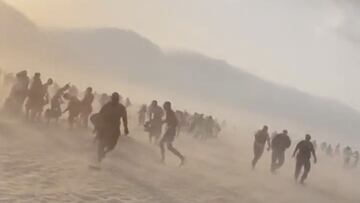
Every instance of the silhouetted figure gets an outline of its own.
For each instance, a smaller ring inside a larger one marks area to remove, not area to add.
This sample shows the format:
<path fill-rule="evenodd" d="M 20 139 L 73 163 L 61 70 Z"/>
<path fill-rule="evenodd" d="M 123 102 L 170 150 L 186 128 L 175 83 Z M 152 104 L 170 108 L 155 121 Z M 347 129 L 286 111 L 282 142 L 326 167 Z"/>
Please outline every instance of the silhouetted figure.
<path fill-rule="evenodd" d="M 284 130 L 283 133 L 277 134 L 272 140 L 271 146 L 272 148 L 272 156 L 271 171 L 274 172 L 282 166 L 285 160 L 285 150 L 289 148 L 291 144 L 291 141 L 288 135 L 288 134 L 287 130 Z"/>
<path fill-rule="evenodd" d="M 79 117 L 81 110 L 81 101 L 75 96 L 70 95 L 69 93 L 65 93 L 63 97 L 67 100 L 69 100 L 67 108 L 62 112 L 64 113 L 68 112 L 68 121 L 70 129 L 73 129 L 75 122 L 78 121 L 78 117 Z"/>
<path fill-rule="evenodd" d="M 216 120 L 215 119 L 214 126 L 214 135 L 217 139 L 219 137 L 219 133 L 220 134 L 222 129 L 218 121 Z"/>
<path fill-rule="evenodd" d="M 129 108 L 132 104 L 130 100 L 130 98 L 126 98 L 125 105 L 126 108 Z"/>
<path fill-rule="evenodd" d="M 340 151 L 341 146 L 339 142 L 336 146 L 335 150 L 335 154 L 336 156 L 340 156 L 341 154 L 341 149 Z"/>
<path fill-rule="evenodd" d="M 158 102 L 155 100 L 153 100 L 149 109 L 149 120 L 146 125 L 148 126 L 149 136 L 149 140 L 150 144 L 155 138 L 155 143 L 157 143 L 161 136 L 162 130 L 162 120 L 164 113 L 161 107 L 159 105 L 158 107 Z"/>
<path fill-rule="evenodd" d="M 173 147 L 173 142 L 175 138 L 176 134 L 176 130 L 178 123 L 175 113 L 172 109 L 171 107 L 171 103 L 167 101 L 168 102 L 165 102 L 163 106 L 166 113 L 166 118 L 164 122 L 166 125 L 166 129 L 164 134 L 160 142 L 161 156 L 162 163 L 163 162 L 165 162 L 165 147 L 164 145 L 166 144 L 169 151 L 170 151 L 179 158 L 181 162 L 180 165 L 183 165 L 185 162 L 185 158 L 178 150 Z"/>
<path fill-rule="evenodd" d="M 346 148 L 345 147 L 343 152 L 344 158 L 344 166 L 345 168 L 349 168 L 351 159 L 353 154 L 351 149 L 348 145 Z"/>
<path fill-rule="evenodd" d="M 298 181 L 298 178 L 300 174 L 302 168 L 304 168 L 304 171 L 300 181 L 301 184 L 304 184 L 305 179 L 307 178 L 311 167 L 310 159 L 312 154 L 314 161 L 315 165 L 317 161 L 317 159 L 314 147 L 311 141 L 311 137 L 310 135 L 306 135 L 305 140 L 300 141 L 297 145 L 294 151 L 293 156 L 294 158 L 296 155 L 296 162 L 295 177 L 295 181 Z"/>
<path fill-rule="evenodd" d="M 258 161 L 261 157 L 264 151 L 265 145 L 267 142 L 268 146 L 268 150 L 270 150 L 270 139 L 268 131 L 268 126 L 265 126 L 255 134 L 254 146 L 253 147 L 254 153 L 254 157 L 252 161 L 252 168 L 254 169 Z"/>
<path fill-rule="evenodd" d="M 146 105 L 142 105 L 139 111 L 138 112 L 138 122 L 139 126 L 144 126 L 146 117 L 147 107 Z"/>
<path fill-rule="evenodd" d="M 209 138 L 213 138 L 215 137 L 214 132 L 214 128 L 215 124 L 214 120 L 212 116 L 209 116 L 205 118 L 204 123 L 204 133 L 202 135 L 201 139 L 203 140 L 207 140 Z"/>
<path fill-rule="evenodd" d="M 39 113 L 42 109 L 43 105 L 43 94 L 44 96 L 43 86 L 40 73 L 35 73 L 33 80 L 30 86 L 29 92 L 28 99 L 25 106 L 26 110 L 26 117 L 32 121 L 34 121 L 35 118 Z"/>
<path fill-rule="evenodd" d="M 127 113 L 125 106 L 119 102 L 120 97 L 118 93 L 113 93 L 111 97 L 111 101 L 104 105 L 101 109 L 97 117 L 96 126 L 97 135 L 98 143 L 98 158 L 99 164 L 103 159 L 107 153 L 114 149 L 117 143 L 118 139 L 121 134 L 120 127 L 122 119 L 123 123 L 125 136 L 129 134 L 128 126 Z"/>
<path fill-rule="evenodd" d="M 50 108 L 46 110 L 45 115 L 45 119 L 46 117 L 48 124 L 52 118 L 56 120 L 56 123 L 62 114 L 61 104 L 64 102 L 62 98 L 67 90 L 70 88 L 69 84 L 67 84 L 63 87 L 58 89 L 55 94 L 52 98 L 50 102 Z"/>
<path fill-rule="evenodd" d="M 360 155 L 359 152 L 360 151 L 355 151 L 353 155 L 354 161 L 352 166 L 354 167 L 352 168 L 357 168 L 359 160 L 360 157 L 358 156 Z"/>
<path fill-rule="evenodd" d="M 48 91 L 49 87 L 53 84 L 53 80 L 50 78 L 44 85 L 43 83 L 42 92 L 40 96 L 39 101 L 40 102 L 39 107 L 36 112 L 35 115 L 35 119 L 38 121 L 40 121 L 41 115 L 43 111 L 44 106 L 48 104 L 49 104 L 50 100 L 49 92 Z"/>
<path fill-rule="evenodd" d="M 91 87 L 88 87 L 86 90 L 84 97 L 81 102 L 82 106 L 80 117 L 81 117 L 81 123 L 83 127 L 87 128 L 88 126 L 89 117 L 92 112 L 93 109 L 92 104 L 94 100 L 94 94 L 91 92 L 93 91 Z"/>
<path fill-rule="evenodd" d="M 15 82 L 12 87 L 10 93 L 9 97 L 5 100 L 4 109 L 7 112 L 15 115 L 19 115 L 22 111 L 24 102 L 27 96 L 29 91 L 28 88 L 30 81 L 29 77 L 27 75 L 27 71 L 22 71 L 18 73 L 17 72 Z"/>

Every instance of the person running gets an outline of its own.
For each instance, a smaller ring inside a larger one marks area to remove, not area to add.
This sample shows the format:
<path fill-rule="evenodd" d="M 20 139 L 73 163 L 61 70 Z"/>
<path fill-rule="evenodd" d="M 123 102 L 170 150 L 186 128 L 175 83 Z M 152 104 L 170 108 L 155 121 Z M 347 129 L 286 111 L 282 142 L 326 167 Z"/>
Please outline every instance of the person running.
<path fill-rule="evenodd" d="M 162 122 L 166 124 L 166 129 L 164 134 L 160 142 L 161 156 L 161 160 L 164 164 L 165 162 L 165 146 L 166 144 L 169 151 L 170 151 L 180 159 L 180 165 L 184 165 L 185 163 L 185 158 L 178 150 L 174 148 L 173 144 L 176 134 L 177 127 L 178 123 L 175 113 L 172 109 L 171 105 L 172 104 L 168 101 L 164 103 L 163 107 L 165 111 L 166 115 L 166 119 Z"/>
<path fill-rule="evenodd" d="M 45 115 L 46 120 L 47 118 L 47 123 L 50 123 L 51 118 L 56 120 L 56 123 L 62 114 L 61 103 L 62 105 L 63 101 L 62 97 L 63 97 L 65 92 L 71 87 L 69 86 L 71 85 L 67 84 L 61 88 L 58 89 L 55 94 L 52 98 L 50 102 L 50 108 L 46 110 Z"/>
<path fill-rule="evenodd" d="M 143 104 L 138 112 L 138 122 L 139 126 L 144 126 L 145 122 L 146 115 L 147 109 L 147 107 L 144 103 L 144 106 Z"/>
<path fill-rule="evenodd" d="M 74 125 L 74 124 L 77 120 L 80 114 L 81 110 L 81 101 L 75 96 L 70 95 L 69 93 L 65 93 L 63 97 L 67 100 L 69 101 L 68 104 L 67 108 L 62 112 L 64 113 L 69 112 L 68 121 L 70 129 L 73 129 Z"/>
<path fill-rule="evenodd" d="M 132 105 L 132 102 L 131 102 L 129 97 L 127 97 L 125 101 L 125 107 L 128 108 Z"/>
<path fill-rule="evenodd" d="M 16 74 L 16 80 L 11 89 L 9 97 L 5 100 L 4 108 L 6 112 L 8 112 L 15 115 L 20 115 L 22 112 L 24 102 L 28 95 L 28 88 L 30 81 L 29 77 L 27 75 L 27 71 L 22 71 Z"/>
<path fill-rule="evenodd" d="M 81 118 L 81 123 L 83 127 L 87 128 L 88 126 L 89 117 L 92 112 L 92 104 L 94 100 L 94 94 L 91 92 L 93 91 L 91 87 L 88 87 L 86 90 L 85 95 L 81 102 L 82 107 L 80 116 Z"/>
<path fill-rule="evenodd" d="M 285 151 L 290 147 L 291 143 L 291 141 L 288 135 L 288 131 L 286 130 L 285 130 L 281 133 L 276 135 L 273 139 L 271 144 L 272 150 L 272 157 L 271 168 L 271 172 L 275 173 L 277 169 L 282 168 L 280 167 L 284 164 L 285 158 Z"/>
<path fill-rule="evenodd" d="M 163 110 L 159 105 L 158 107 L 158 102 L 155 100 L 153 100 L 151 105 L 149 109 L 149 120 L 146 125 L 148 126 L 147 128 L 149 132 L 149 140 L 150 144 L 154 139 L 156 144 L 157 143 L 158 143 L 159 138 L 160 139 L 162 131 L 162 119 L 164 114 Z"/>
<path fill-rule="evenodd" d="M 336 146 L 335 150 L 335 154 L 336 156 L 340 156 L 341 154 L 340 150 L 341 146 L 339 142 Z"/>
<path fill-rule="evenodd" d="M 268 131 L 268 126 L 265 125 L 264 127 L 255 134 L 254 146 L 253 147 L 254 153 L 254 157 L 252 161 L 252 169 L 255 169 L 255 167 L 258 161 L 261 157 L 263 153 L 265 146 L 266 142 L 268 145 L 268 150 L 270 150 L 270 137 Z"/>
<path fill-rule="evenodd" d="M 35 73 L 32 83 L 30 86 L 28 98 L 25 106 L 26 108 L 26 117 L 32 121 L 34 121 L 35 118 L 38 113 L 42 107 L 43 101 L 42 94 L 43 96 L 43 85 L 41 79 L 41 74 L 39 73 Z"/>
<path fill-rule="evenodd" d="M 351 149 L 348 145 L 344 150 L 343 152 L 344 158 L 344 168 L 349 168 L 351 159 L 353 154 Z"/>
<path fill-rule="evenodd" d="M 308 133 L 305 137 L 305 140 L 300 141 L 297 145 L 294 151 L 293 156 L 294 158 L 296 155 L 296 163 L 295 176 L 295 180 L 297 183 L 302 168 L 304 168 L 304 171 L 300 181 L 301 184 L 304 184 L 305 179 L 307 178 L 311 167 L 310 159 L 312 154 L 314 160 L 314 164 L 316 164 L 317 160 L 317 159 L 314 147 L 311 141 L 311 137 Z"/>
<path fill-rule="evenodd" d="M 329 144 L 326 149 L 326 153 L 329 157 L 333 157 L 334 154 L 333 149 L 331 144 Z"/>
<path fill-rule="evenodd" d="M 95 125 L 97 134 L 98 148 L 97 160 L 99 164 L 105 157 L 107 153 L 113 150 L 117 143 L 118 139 L 121 134 L 120 127 L 122 119 L 124 130 L 124 134 L 127 135 L 129 134 L 128 126 L 127 113 L 125 106 L 120 103 L 120 95 L 116 92 L 112 94 L 111 99 L 108 103 L 103 106 L 97 116 L 97 120 Z"/>
<path fill-rule="evenodd" d="M 49 79 L 48 79 L 46 83 L 42 85 L 42 90 L 39 100 L 40 103 L 36 110 L 35 115 L 35 119 L 38 121 L 40 121 L 43 110 L 46 105 L 49 104 L 50 100 L 49 91 L 48 92 L 49 87 L 53 84 L 53 80 L 51 78 Z"/>

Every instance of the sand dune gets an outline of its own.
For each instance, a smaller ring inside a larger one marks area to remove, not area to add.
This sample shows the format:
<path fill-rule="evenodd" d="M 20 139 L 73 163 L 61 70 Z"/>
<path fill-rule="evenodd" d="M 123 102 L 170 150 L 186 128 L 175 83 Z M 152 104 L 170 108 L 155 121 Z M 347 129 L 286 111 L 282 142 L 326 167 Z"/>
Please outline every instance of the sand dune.
<path fill-rule="evenodd" d="M 115 151 L 108 156 L 104 163 L 101 171 L 89 170 L 88 166 L 93 149 L 91 132 L 83 130 L 69 132 L 62 127 L 46 126 L 41 124 L 33 125 L 17 121 L 9 121 L 2 119 L 0 126 L 0 165 L 2 170 L 0 174 L 0 202 L 116 202 L 131 203 L 135 202 L 154 203 L 187 203 L 268 202 L 327 202 L 360 202 L 359 189 L 352 186 L 359 184 L 359 171 L 342 171 L 340 162 L 320 156 L 319 164 L 313 167 L 307 186 L 303 187 L 295 184 L 292 178 L 294 163 L 288 155 L 287 162 L 277 175 L 271 175 L 268 169 L 269 163 L 269 153 L 265 154 L 256 171 L 251 171 L 249 165 L 251 157 L 251 139 L 240 140 L 235 135 L 226 134 L 219 140 L 210 141 L 203 143 L 184 135 L 175 143 L 188 158 L 187 166 L 177 167 L 178 162 L 173 156 L 169 155 L 166 165 L 160 164 L 158 150 L 155 146 L 147 143 L 147 136 L 139 129 L 133 127 L 131 137 L 122 137 Z"/>

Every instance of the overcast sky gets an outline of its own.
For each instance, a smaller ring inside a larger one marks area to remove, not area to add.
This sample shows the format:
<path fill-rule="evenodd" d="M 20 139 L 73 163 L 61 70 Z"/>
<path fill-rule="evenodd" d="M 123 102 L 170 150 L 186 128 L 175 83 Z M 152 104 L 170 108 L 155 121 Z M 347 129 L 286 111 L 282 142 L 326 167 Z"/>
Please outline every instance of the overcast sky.
<path fill-rule="evenodd" d="M 312 94 L 334 98 L 347 103 L 360 110 L 360 1 L 356 0 L 220 0 L 5 0 L 28 16 L 32 20 L 41 26 L 60 27 L 99 27 L 107 26 L 130 29 L 148 38 L 162 47 L 168 49 L 181 49 L 194 50 L 213 57 L 223 59 L 236 66 L 266 79 L 297 88 Z"/>

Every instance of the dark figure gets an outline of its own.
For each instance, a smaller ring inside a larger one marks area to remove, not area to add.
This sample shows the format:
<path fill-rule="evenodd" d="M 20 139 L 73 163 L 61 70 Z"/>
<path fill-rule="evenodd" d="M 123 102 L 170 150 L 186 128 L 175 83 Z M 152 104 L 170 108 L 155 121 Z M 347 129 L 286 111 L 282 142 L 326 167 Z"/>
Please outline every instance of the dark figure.
<path fill-rule="evenodd" d="M 89 86 L 86 90 L 85 95 L 81 102 L 81 106 L 82 105 L 80 117 L 81 117 L 81 123 L 83 127 L 87 128 L 88 126 L 89 117 L 92 112 L 93 108 L 92 109 L 92 104 L 94 100 L 94 95 L 92 92 L 92 88 L 90 87 Z"/>
<path fill-rule="evenodd" d="M 333 150 L 331 145 L 330 143 L 326 149 L 326 153 L 329 157 L 333 157 Z"/>
<path fill-rule="evenodd" d="M 147 106 L 146 105 L 142 105 L 138 113 L 138 122 L 139 126 L 144 126 L 145 122 L 146 114 L 147 110 Z"/>
<path fill-rule="evenodd" d="M 66 93 L 63 97 L 67 100 L 69 101 L 68 104 L 67 108 L 62 112 L 64 113 L 69 112 L 68 121 L 70 129 L 73 129 L 74 125 L 74 124 L 77 120 L 80 114 L 81 110 L 81 101 L 75 96 L 69 95 L 71 94 Z"/>
<path fill-rule="evenodd" d="M 252 163 L 252 168 L 254 169 L 256 165 L 256 164 L 261 157 L 263 153 L 265 146 L 266 142 L 268 145 L 268 150 L 270 150 L 270 137 L 268 131 L 268 126 L 264 126 L 263 129 L 259 130 L 255 135 L 255 139 L 253 148 L 254 152 L 254 157 Z"/>
<path fill-rule="evenodd" d="M 344 150 L 344 167 L 347 168 L 351 165 L 350 164 L 351 158 L 353 154 L 351 149 L 348 145 Z"/>
<path fill-rule="evenodd" d="M 15 115 L 20 115 L 21 112 L 22 114 L 23 105 L 25 100 L 28 95 L 28 88 L 30 81 L 29 77 L 27 75 L 27 71 L 22 71 L 16 74 L 16 80 L 14 84 L 11 89 L 9 97 L 6 100 L 4 106 L 5 111 Z"/>
<path fill-rule="evenodd" d="M 341 146 L 339 142 L 336 146 L 335 150 L 335 154 L 336 156 L 340 156 L 341 154 L 340 150 Z"/>
<path fill-rule="evenodd" d="M 129 108 L 132 104 L 130 100 L 130 98 L 126 98 L 125 105 L 126 108 Z"/>
<path fill-rule="evenodd" d="M 30 86 L 28 98 L 26 105 L 25 104 L 26 110 L 26 117 L 31 120 L 33 121 L 40 110 L 41 111 L 43 103 L 43 86 L 40 73 L 35 73 L 31 86 Z"/>
<path fill-rule="evenodd" d="M 52 118 L 56 120 L 56 123 L 62 114 L 61 104 L 63 103 L 63 99 L 61 98 L 64 96 L 65 90 L 66 92 L 69 88 L 70 87 L 69 84 L 67 84 L 63 87 L 58 89 L 53 97 L 50 102 L 50 108 L 46 110 L 45 115 L 45 119 L 46 117 L 48 124 Z"/>
<path fill-rule="evenodd" d="M 98 142 L 98 162 L 100 163 L 106 155 L 109 152 L 114 149 L 117 143 L 118 139 L 121 134 L 120 127 L 122 119 L 123 123 L 125 136 L 129 134 L 128 126 L 127 113 L 125 106 L 120 103 L 120 97 L 118 93 L 113 93 L 111 97 L 111 101 L 104 105 L 101 109 L 97 117 L 96 125 L 96 129 Z"/>
<path fill-rule="evenodd" d="M 215 123 L 213 117 L 211 116 L 207 116 L 204 120 L 204 133 L 202 135 L 201 139 L 203 140 L 207 140 L 208 138 L 212 138 L 216 137 L 214 135 L 214 127 Z"/>
<path fill-rule="evenodd" d="M 310 159 L 312 154 L 314 161 L 315 165 L 317 161 L 317 159 L 314 147 L 311 141 L 311 137 L 310 135 L 306 135 L 305 140 L 299 142 L 296 147 L 294 151 L 293 156 L 294 158 L 296 155 L 296 162 L 295 177 L 295 181 L 297 182 L 302 168 L 304 168 L 304 171 L 300 181 L 301 184 L 304 184 L 305 179 L 307 178 L 311 167 Z"/>
<path fill-rule="evenodd" d="M 175 138 L 176 134 L 177 124 L 178 126 L 178 121 L 174 112 L 171 107 L 171 103 L 167 101 L 168 102 L 165 102 L 163 106 L 166 113 L 166 118 L 164 122 L 166 125 L 166 129 L 164 134 L 160 142 L 161 155 L 161 159 L 164 164 L 165 160 L 165 147 L 164 145 L 166 144 L 169 151 L 170 151 L 179 158 L 181 162 L 180 165 L 183 165 L 185 162 L 185 158 L 178 150 L 173 147 L 173 142 Z"/>
<path fill-rule="evenodd" d="M 149 118 L 150 116 L 149 122 L 147 122 L 149 134 L 149 140 L 150 144 L 155 138 L 155 143 L 157 143 L 161 136 L 162 130 L 162 119 L 164 114 L 163 110 L 159 105 L 158 107 L 158 102 L 155 100 L 153 100 L 151 105 L 149 109 Z"/>
<path fill-rule="evenodd" d="M 271 171 L 274 172 L 282 166 L 284 162 L 285 158 L 285 150 L 290 147 L 291 143 L 291 141 L 288 135 L 288 134 L 287 130 L 284 130 L 283 133 L 277 134 L 273 139 L 271 144 L 272 148 L 272 156 Z"/>
<path fill-rule="evenodd" d="M 39 99 L 40 103 L 40 105 L 37 111 L 35 116 L 36 120 L 40 121 L 41 116 L 43 111 L 44 106 L 45 106 L 50 103 L 50 98 L 48 90 L 51 85 L 53 84 L 53 80 L 52 79 L 48 79 L 48 80 L 44 85 L 43 83 L 42 92 Z"/>
<path fill-rule="evenodd" d="M 354 161 L 352 166 L 353 168 L 357 168 L 360 156 L 359 158 L 359 151 L 355 151 L 353 155 Z"/>

